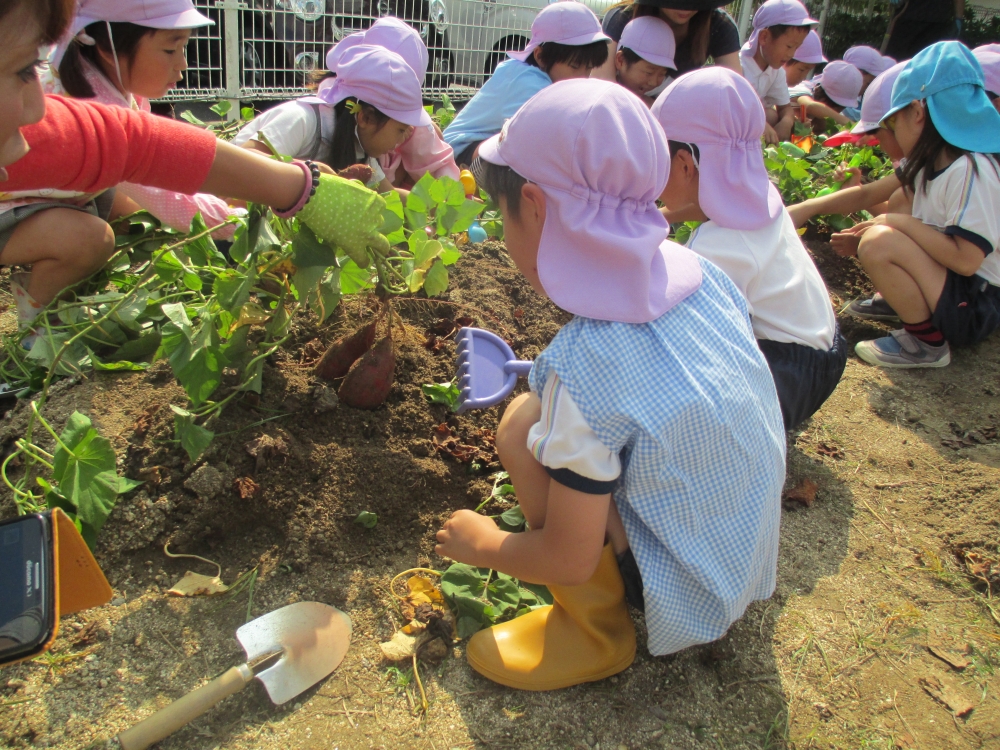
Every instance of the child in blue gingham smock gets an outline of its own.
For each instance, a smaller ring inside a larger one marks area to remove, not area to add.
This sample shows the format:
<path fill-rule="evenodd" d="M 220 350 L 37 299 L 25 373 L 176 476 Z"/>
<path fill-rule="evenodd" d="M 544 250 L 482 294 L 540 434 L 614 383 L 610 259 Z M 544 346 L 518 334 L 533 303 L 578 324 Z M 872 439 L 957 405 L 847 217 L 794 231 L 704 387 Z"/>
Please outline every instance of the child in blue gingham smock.
<path fill-rule="evenodd" d="M 497 682 L 522 689 L 547 690 L 604 678 L 628 667 L 635 655 L 635 633 L 625 599 L 645 610 L 650 652 L 657 656 L 720 638 L 753 600 L 769 597 L 775 584 L 785 437 L 775 386 L 754 337 L 745 300 L 722 270 L 666 239 L 667 227 L 655 204 L 670 171 L 667 137 L 641 101 L 620 87 L 594 79 L 556 83 L 533 97 L 497 136 L 480 147 L 482 182 L 504 212 L 507 248 L 532 287 L 575 316 L 535 361 L 529 379 L 532 391 L 514 400 L 505 412 L 497 433 L 497 446 L 531 530 L 513 534 L 500 531 L 490 519 L 467 510 L 456 511 L 438 534 L 439 554 L 549 586 L 555 603 L 473 635 L 466 656 L 476 670 Z"/>

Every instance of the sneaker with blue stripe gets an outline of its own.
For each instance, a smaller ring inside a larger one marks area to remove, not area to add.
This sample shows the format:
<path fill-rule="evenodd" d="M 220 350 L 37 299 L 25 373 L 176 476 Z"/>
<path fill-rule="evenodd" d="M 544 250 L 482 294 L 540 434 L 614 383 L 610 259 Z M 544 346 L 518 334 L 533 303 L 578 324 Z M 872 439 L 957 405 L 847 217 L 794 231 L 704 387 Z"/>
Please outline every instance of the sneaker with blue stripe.
<path fill-rule="evenodd" d="M 889 336 L 874 340 L 858 342 L 855 348 L 856 354 L 864 361 L 881 367 L 903 369 L 941 367 L 947 366 L 951 361 L 949 344 L 945 342 L 939 346 L 932 346 L 922 341 L 903 329 L 891 331 Z"/>

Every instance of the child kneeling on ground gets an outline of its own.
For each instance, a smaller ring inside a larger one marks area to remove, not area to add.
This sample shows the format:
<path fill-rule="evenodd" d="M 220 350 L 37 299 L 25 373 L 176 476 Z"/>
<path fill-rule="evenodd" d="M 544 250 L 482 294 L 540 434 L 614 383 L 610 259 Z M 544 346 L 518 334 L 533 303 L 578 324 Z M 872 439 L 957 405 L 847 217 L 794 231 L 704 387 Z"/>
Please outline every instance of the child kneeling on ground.
<path fill-rule="evenodd" d="M 654 100 L 648 94 L 662 86 L 668 74 L 675 72 L 674 52 L 675 40 L 670 26 L 658 16 L 644 16 L 632 20 L 625 26 L 614 58 L 617 82 L 640 97 L 649 107 Z"/>
<path fill-rule="evenodd" d="M 899 179 L 912 196 L 912 214 L 891 211 L 867 223 L 855 234 L 861 234 L 857 257 L 886 303 L 899 317 L 904 327 L 878 340 L 858 342 L 855 349 L 859 357 L 872 364 L 893 368 L 944 367 L 951 361 L 950 346 L 968 346 L 979 342 L 1000 326 L 1000 260 L 995 251 L 1000 240 L 1000 167 L 994 154 L 1000 151 L 1000 116 L 985 93 L 982 71 L 973 54 L 959 42 L 940 42 L 919 52 L 900 73 L 892 89 L 892 107 L 881 122 L 893 133 L 906 159 Z"/>
<path fill-rule="evenodd" d="M 774 377 L 786 429 L 792 429 L 812 415 L 834 391 L 846 365 L 847 345 L 841 335 L 825 284 L 799 237 L 778 192 L 769 179 L 759 145 L 765 122 L 763 110 L 749 82 L 726 68 L 703 68 L 679 78 L 659 96 L 651 111 L 665 129 L 671 152 L 670 178 L 661 198 L 667 209 L 690 205 L 697 213 L 691 216 L 704 221 L 691 236 L 686 246 L 725 270 L 748 301 L 755 336 Z"/>
<path fill-rule="evenodd" d="M 743 295 L 720 269 L 666 238 L 667 226 L 656 205 L 669 173 L 669 151 L 664 134 L 642 102 L 616 84 L 595 79 L 559 82 L 533 97 L 497 136 L 480 147 L 481 182 L 504 212 L 506 245 L 515 264 L 536 291 L 575 316 L 534 362 L 529 378 L 532 393 L 516 398 L 505 411 L 496 442 L 530 529 L 511 535 L 472 510 L 457 510 L 438 533 L 438 554 L 549 586 L 555 603 L 473 635 L 466 649 L 471 666 L 491 680 L 520 689 L 549 690 L 600 679 L 628 668 L 635 655 L 635 632 L 625 601 L 645 610 L 649 652 L 659 656 L 720 638 L 753 600 L 769 597 L 774 588 L 785 442 L 778 401 L 765 359 L 756 347 Z"/>
<path fill-rule="evenodd" d="M 795 56 L 784 65 L 785 74 L 787 87 L 791 90 L 811 78 L 815 65 L 829 62 L 823 53 L 821 40 L 815 30 L 810 30 L 805 39 L 796 51 Z"/>
<path fill-rule="evenodd" d="M 270 153 L 266 140 L 278 153 L 300 159 L 316 159 L 337 172 L 359 163 L 370 166 L 373 176 L 367 184 L 382 193 L 394 188 L 381 168 L 379 158 L 391 152 L 412 137 L 414 129 L 430 126 L 431 120 L 423 105 L 420 83 L 416 73 L 402 56 L 381 46 L 359 44 L 350 47 L 337 58 L 336 77 L 323 82 L 316 96 L 305 97 L 282 104 L 259 115 L 239 132 L 232 142 L 245 148 Z"/>
<path fill-rule="evenodd" d="M 806 106 L 806 115 L 811 118 L 829 118 L 843 126 L 855 121 L 843 113 L 848 109 L 858 108 L 862 87 L 862 75 L 852 64 L 842 61 L 835 61 L 828 64 L 822 73 L 811 81 L 804 82 L 789 93 L 792 104 L 798 107 Z M 820 132 L 825 132 L 825 122 L 820 122 Z"/>
<path fill-rule="evenodd" d="M 753 19 L 753 32 L 739 53 L 744 76 L 752 85 L 765 108 L 767 119 L 765 138 L 768 143 L 789 140 L 795 118 L 791 104 L 784 66 L 792 59 L 810 31 L 810 26 L 819 22 L 809 17 L 808 11 L 799 0 L 768 0 L 755 11 Z"/>
<path fill-rule="evenodd" d="M 499 64 L 486 83 L 462 109 L 444 132 L 444 139 L 453 148 L 458 165 L 471 165 L 481 142 L 499 133 L 505 121 L 512 117 L 534 94 L 555 82 L 571 78 L 586 78 L 607 60 L 609 38 L 602 32 L 600 23 L 591 9 L 576 0 L 564 0 L 545 6 L 532 21 L 530 41 L 523 51 L 511 51 L 507 53 L 509 59 Z"/>

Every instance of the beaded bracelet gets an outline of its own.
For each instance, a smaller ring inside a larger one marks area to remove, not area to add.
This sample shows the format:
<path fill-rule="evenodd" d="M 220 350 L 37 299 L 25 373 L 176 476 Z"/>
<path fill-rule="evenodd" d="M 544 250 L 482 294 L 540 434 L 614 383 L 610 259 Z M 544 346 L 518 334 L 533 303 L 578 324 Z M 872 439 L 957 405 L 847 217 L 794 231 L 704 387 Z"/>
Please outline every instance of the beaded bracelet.
<path fill-rule="evenodd" d="M 299 212 L 308 202 L 315 193 L 318 187 L 320 179 L 320 171 L 318 166 L 310 160 L 303 161 L 296 161 L 292 163 L 301 168 L 306 178 L 306 183 L 302 194 L 298 201 L 290 208 L 285 210 L 272 209 L 273 213 L 280 218 L 285 219 L 290 218 Z"/>

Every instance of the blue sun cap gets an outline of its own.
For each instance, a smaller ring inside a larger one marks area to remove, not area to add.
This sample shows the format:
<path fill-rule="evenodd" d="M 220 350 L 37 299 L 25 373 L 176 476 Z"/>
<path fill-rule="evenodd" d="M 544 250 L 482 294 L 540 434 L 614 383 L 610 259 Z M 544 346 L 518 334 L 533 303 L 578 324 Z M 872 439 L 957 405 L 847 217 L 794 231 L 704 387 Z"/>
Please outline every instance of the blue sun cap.
<path fill-rule="evenodd" d="M 883 121 L 916 100 L 925 101 L 932 121 L 944 140 L 953 146 L 972 152 L 993 153 L 1000 151 L 1000 116 L 985 93 L 983 72 L 979 63 L 969 49 L 958 41 L 943 41 L 927 47 L 915 56 L 898 76 L 892 90 L 891 108 L 883 117 Z"/>

